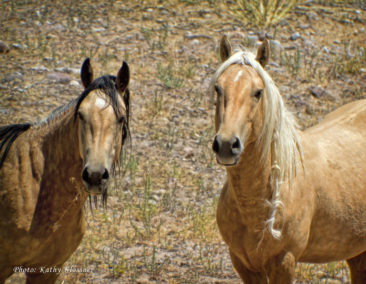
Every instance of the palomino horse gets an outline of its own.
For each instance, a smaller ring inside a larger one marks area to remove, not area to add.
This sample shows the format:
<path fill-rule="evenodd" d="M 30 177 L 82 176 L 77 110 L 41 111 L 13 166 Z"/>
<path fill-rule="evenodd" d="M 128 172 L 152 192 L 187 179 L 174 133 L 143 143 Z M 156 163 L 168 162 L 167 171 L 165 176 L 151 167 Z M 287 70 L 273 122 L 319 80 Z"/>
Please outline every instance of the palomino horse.
<path fill-rule="evenodd" d="M 0 127 L 0 284 L 4 282 L 14 271 L 26 271 L 27 283 L 54 283 L 62 266 L 76 249 L 81 241 L 85 230 L 84 205 L 87 195 L 106 195 L 109 176 L 113 173 L 125 140 L 129 134 L 129 92 L 127 88 L 129 80 L 129 67 L 124 61 L 116 77 L 111 75 L 103 76 L 93 81 L 93 73 L 89 59 L 85 59 L 81 69 L 81 78 L 85 89 L 79 97 L 63 107 L 56 110 L 46 119 L 34 124 L 19 124 Z"/>
<path fill-rule="evenodd" d="M 227 179 L 221 193 L 217 209 L 217 221 L 221 235 L 228 246 L 233 266 L 245 283 L 293 283 L 296 262 L 320 263 L 343 260 L 347 260 L 351 273 L 352 283 L 366 283 L 366 101 L 357 101 L 344 106 L 330 114 L 319 124 L 303 132 L 297 131 L 293 116 L 286 110 L 278 89 L 266 71 L 262 68 L 268 60 L 269 52 L 268 42 L 265 40 L 258 50 L 256 56 L 247 51 L 231 52 L 231 45 L 224 36 L 220 44 L 220 53 L 223 63 L 215 73 L 212 83 L 212 92 L 216 92 L 217 98 L 215 125 L 217 133 L 213 142 L 213 147 L 218 163 L 226 167 Z"/>

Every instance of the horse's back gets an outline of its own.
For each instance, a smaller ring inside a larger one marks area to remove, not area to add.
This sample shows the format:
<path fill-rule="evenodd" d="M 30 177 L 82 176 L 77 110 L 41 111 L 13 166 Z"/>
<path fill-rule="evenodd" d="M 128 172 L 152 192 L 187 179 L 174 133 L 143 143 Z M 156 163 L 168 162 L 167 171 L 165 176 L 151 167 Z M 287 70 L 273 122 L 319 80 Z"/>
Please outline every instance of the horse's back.
<path fill-rule="evenodd" d="M 308 246 L 300 261 L 313 262 L 326 262 L 348 258 L 356 255 L 366 250 L 366 174 L 366 117 L 366 100 L 352 102 L 338 109 L 326 116 L 322 122 L 304 132 L 302 136 L 302 142 L 306 172 L 302 181 L 304 185 L 297 185 L 304 190 L 315 190 L 315 210 L 313 214 Z"/>
<path fill-rule="evenodd" d="M 327 131 L 332 130 L 333 127 L 347 127 L 355 129 L 360 129 L 361 131 L 366 130 L 366 100 L 359 100 L 347 104 L 337 109 L 325 116 L 325 118 L 318 124 L 306 130 L 305 133 L 311 134 L 313 133 Z"/>

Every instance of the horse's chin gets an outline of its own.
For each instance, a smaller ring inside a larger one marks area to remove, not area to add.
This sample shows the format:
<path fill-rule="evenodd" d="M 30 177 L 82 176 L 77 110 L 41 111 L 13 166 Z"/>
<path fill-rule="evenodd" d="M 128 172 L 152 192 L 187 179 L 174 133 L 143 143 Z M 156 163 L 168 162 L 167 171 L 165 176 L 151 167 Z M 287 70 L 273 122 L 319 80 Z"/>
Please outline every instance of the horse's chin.
<path fill-rule="evenodd" d="M 216 159 L 217 163 L 223 166 L 228 167 L 232 167 L 237 165 L 239 160 L 239 157 L 237 157 L 229 159 L 223 159 L 217 156 Z"/>
<path fill-rule="evenodd" d="M 92 196 L 101 195 L 103 195 L 107 190 L 107 185 L 99 185 L 97 186 L 93 185 L 89 185 L 85 183 L 84 184 L 84 188 L 86 193 Z"/>

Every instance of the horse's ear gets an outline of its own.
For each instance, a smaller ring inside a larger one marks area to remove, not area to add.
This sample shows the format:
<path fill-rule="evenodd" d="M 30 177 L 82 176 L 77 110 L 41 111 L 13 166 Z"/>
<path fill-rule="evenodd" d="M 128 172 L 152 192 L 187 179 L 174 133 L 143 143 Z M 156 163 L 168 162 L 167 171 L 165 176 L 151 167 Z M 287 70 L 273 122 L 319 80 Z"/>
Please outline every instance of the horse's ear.
<path fill-rule="evenodd" d="M 258 49 L 257 52 L 256 59 L 262 66 L 263 67 L 268 63 L 270 54 L 269 51 L 269 44 L 267 39 L 264 39 L 261 45 Z"/>
<path fill-rule="evenodd" d="M 93 80 L 93 71 L 90 63 L 90 59 L 88 58 L 86 58 L 83 63 L 81 69 L 81 80 L 84 87 L 85 88 L 86 88 L 90 85 Z"/>
<path fill-rule="evenodd" d="M 130 77 L 130 73 L 128 65 L 124 60 L 122 63 L 122 65 L 118 72 L 116 80 L 116 87 L 119 92 L 123 94 L 127 87 L 129 82 Z"/>
<path fill-rule="evenodd" d="M 222 61 L 225 61 L 231 56 L 232 52 L 232 48 L 230 43 L 226 35 L 225 35 L 221 38 L 220 45 L 220 57 Z"/>

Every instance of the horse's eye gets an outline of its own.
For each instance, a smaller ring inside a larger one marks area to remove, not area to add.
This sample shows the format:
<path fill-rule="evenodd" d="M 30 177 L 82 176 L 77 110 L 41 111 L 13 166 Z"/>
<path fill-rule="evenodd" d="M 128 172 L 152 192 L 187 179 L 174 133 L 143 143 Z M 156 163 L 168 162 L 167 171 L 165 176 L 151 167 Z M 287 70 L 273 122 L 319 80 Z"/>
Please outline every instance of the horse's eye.
<path fill-rule="evenodd" d="M 85 120 L 84 117 L 81 112 L 77 112 L 79 113 L 77 114 L 79 118 L 79 120 L 84 121 Z"/>
<path fill-rule="evenodd" d="M 263 91 L 264 90 L 260 89 L 256 91 L 254 95 L 254 97 L 258 100 L 261 98 Z"/>

